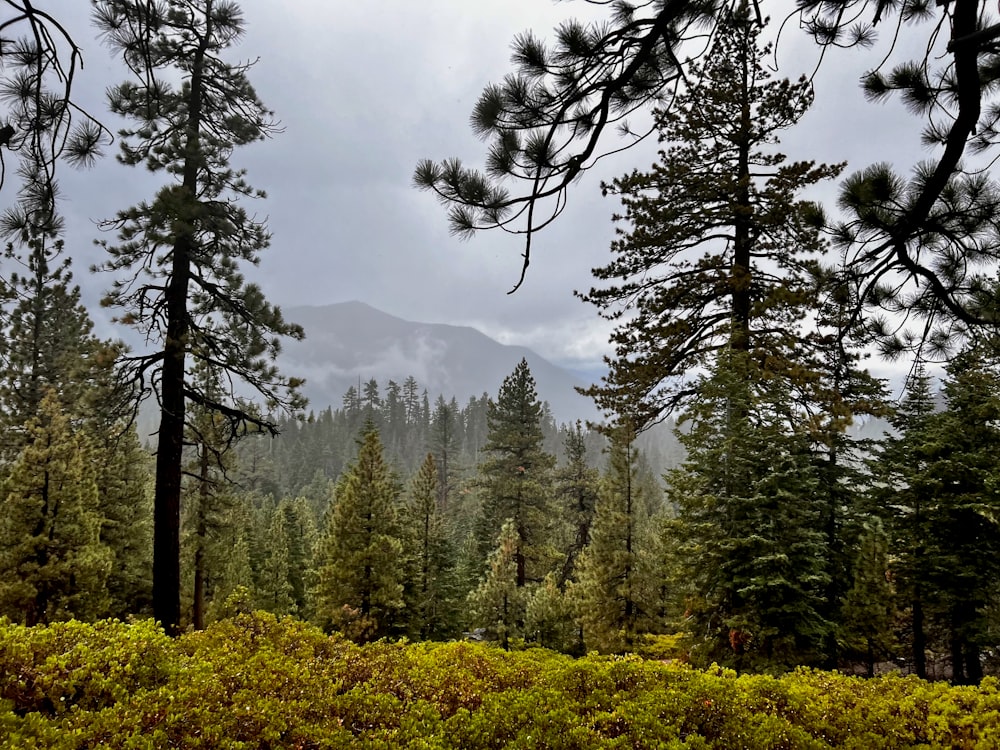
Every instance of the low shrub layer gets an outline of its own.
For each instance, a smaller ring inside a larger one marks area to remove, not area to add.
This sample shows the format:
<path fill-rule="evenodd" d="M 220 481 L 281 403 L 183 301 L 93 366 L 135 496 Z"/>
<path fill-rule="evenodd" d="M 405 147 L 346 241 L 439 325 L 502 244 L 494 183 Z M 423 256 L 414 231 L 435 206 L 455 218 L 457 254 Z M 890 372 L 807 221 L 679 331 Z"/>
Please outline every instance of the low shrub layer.
<path fill-rule="evenodd" d="M 804 669 L 782 677 L 738 675 L 722 668 L 700 671 L 678 664 L 593 656 L 577 660 L 542 650 L 507 652 L 471 643 L 356 645 L 298 622 L 257 612 L 170 640 L 150 623 L 66 623 L 30 629 L 0 621 L 0 748 L 416 748 L 669 748 L 958 748 L 1000 748 L 1000 694 L 994 678 L 977 687 L 957 687 L 892 676 L 869 680 Z"/>

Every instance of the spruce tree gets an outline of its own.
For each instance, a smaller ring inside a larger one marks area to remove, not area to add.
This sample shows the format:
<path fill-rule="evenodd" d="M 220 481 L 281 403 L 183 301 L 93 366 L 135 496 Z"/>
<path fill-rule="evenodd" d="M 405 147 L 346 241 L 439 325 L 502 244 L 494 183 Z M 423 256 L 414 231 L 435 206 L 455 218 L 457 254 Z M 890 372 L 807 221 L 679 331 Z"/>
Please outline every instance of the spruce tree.
<path fill-rule="evenodd" d="M 382 445 L 377 431 L 370 425 L 362 439 L 356 461 L 347 468 L 336 484 L 332 509 L 317 547 L 316 617 L 322 625 L 340 630 L 353 639 L 364 642 L 389 635 L 403 604 L 402 572 L 399 564 L 403 546 L 400 540 L 396 512 L 397 489 L 384 458 Z"/>
<path fill-rule="evenodd" d="M 517 537 L 514 552 L 517 586 L 523 587 L 530 582 L 540 582 L 555 562 L 548 535 L 551 519 L 552 470 L 555 464 L 555 458 L 543 449 L 543 435 L 541 427 L 542 405 L 538 400 L 534 380 L 526 362 L 523 358 L 513 372 L 502 383 L 496 400 L 489 403 L 487 419 L 489 431 L 484 449 L 488 457 L 480 464 L 479 473 L 483 497 L 482 517 L 478 537 L 482 554 L 495 547 L 500 527 L 509 520 L 512 524 Z"/>
<path fill-rule="evenodd" d="M 248 79 L 249 63 L 229 63 L 222 57 L 243 35 L 245 21 L 238 5 L 230 0 L 172 0 L 150 3 L 133 0 L 102 0 L 95 4 L 95 21 L 106 43 L 121 55 L 136 79 L 109 88 L 110 110 L 134 124 L 120 132 L 121 162 L 169 175 L 172 181 L 153 198 L 121 211 L 103 227 L 117 232 L 118 245 L 102 242 L 109 257 L 101 268 L 118 275 L 103 302 L 122 311 L 117 320 L 138 329 L 153 346 L 152 353 L 137 353 L 122 359 L 123 373 L 142 391 L 155 388 L 160 409 L 154 504 L 154 615 L 170 633 L 176 631 L 180 617 L 180 504 L 186 405 L 190 401 L 223 416 L 234 435 L 251 425 L 274 431 L 274 422 L 243 410 L 235 400 L 236 383 L 243 382 L 266 401 L 269 408 L 300 406 L 295 381 L 281 377 L 273 364 L 282 336 L 302 337 L 302 328 L 286 323 L 277 308 L 267 302 L 259 286 L 246 281 L 240 266 L 255 265 L 270 239 L 266 226 L 238 204 L 241 198 L 264 196 L 246 182 L 244 172 L 230 165 L 233 149 L 269 137 L 276 129 L 271 112 L 261 103 Z M 231 388 L 218 399 L 200 390 L 190 375 L 190 365 L 201 361 L 225 373 Z"/>

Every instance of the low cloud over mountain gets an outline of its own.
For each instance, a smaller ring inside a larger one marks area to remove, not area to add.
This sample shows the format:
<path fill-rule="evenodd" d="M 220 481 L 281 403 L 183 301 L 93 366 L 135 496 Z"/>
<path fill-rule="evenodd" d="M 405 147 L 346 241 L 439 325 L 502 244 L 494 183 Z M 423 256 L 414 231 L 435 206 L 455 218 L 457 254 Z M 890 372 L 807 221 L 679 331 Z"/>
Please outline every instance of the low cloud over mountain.
<path fill-rule="evenodd" d="M 494 398 L 504 378 L 511 373 L 522 357 L 526 359 L 537 384 L 539 397 L 548 402 L 557 421 L 566 422 L 582 419 L 597 419 L 599 415 L 592 401 L 576 393 L 573 387 L 590 385 L 524 347 L 504 345 L 469 327 L 408 321 L 389 315 L 361 302 L 347 302 L 331 305 L 287 308 L 283 311 L 287 319 L 302 325 L 307 334 L 304 342 L 286 342 L 279 362 L 284 373 L 308 379 L 304 390 L 314 410 L 340 404 L 347 389 L 374 378 L 384 390 L 390 379 L 400 383 L 411 374 L 434 400 L 440 393 L 447 398 L 456 397 L 460 404 L 485 392 Z"/>

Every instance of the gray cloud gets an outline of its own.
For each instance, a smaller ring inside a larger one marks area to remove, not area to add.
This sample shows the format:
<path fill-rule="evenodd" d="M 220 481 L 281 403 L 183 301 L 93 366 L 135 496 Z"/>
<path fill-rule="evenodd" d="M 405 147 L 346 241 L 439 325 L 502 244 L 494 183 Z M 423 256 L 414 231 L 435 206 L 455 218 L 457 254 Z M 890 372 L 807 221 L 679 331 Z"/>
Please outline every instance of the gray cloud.
<path fill-rule="evenodd" d="M 248 169 L 251 183 L 268 191 L 269 199 L 247 208 L 267 217 L 275 239 L 258 272 L 248 274 L 277 302 L 286 306 L 358 299 L 405 319 L 475 326 L 506 343 L 529 346 L 547 358 L 577 369 L 594 370 L 607 350 L 607 324 L 571 293 L 591 285 L 590 269 L 607 262 L 614 202 L 600 198 L 599 181 L 655 160 L 653 145 L 615 158 L 577 185 L 562 220 L 536 238 L 528 280 L 516 296 L 505 295 L 520 274 L 520 241 L 507 235 L 487 232 L 466 243 L 448 235 L 444 212 L 431 196 L 415 191 L 409 182 L 417 159 L 457 156 L 479 164 L 485 149 L 468 128 L 468 115 L 482 87 L 509 72 L 509 42 L 516 33 L 531 28 L 544 35 L 569 14 L 601 10 L 588 4 L 543 3 L 536 0 L 447 0 L 334 3 L 318 0 L 243 0 L 248 32 L 233 60 L 261 58 L 251 76 L 263 100 L 274 109 L 285 130 L 272 141 L 238 150 L 233 161 Z M 906 165 L 919 153 L 919 128 L 913 119 L 903 120 L 912 140 L 885 127 L 886 118 L 905 119 L 898 108 L 864 104 L 856 79 L 879 55 L 837 52 L 826 60 L 817 81 L 817 105 L 799 129 L 789 132 L 784 143 L 792 158 L 849 159 L 853 168 L 895 156 Z M 154 193 L 163 177 L 120 166 L 109 157 L 89 172 L 64 177 L 72 252 L 79 261 L 77 277 L 93 301 L 110 280 L 88 277 L 83 268 L 101 258 L 90 241 L 98 235 L 93 222 Z M 82 2 L 58 8 L 84 49 L 86 65 L 78 87 L 95 112 L 103 112 L 103 88 L 125 76 L 107 51 L 94 40 Z M 818 54 L 809 41 L 788 32 L 779 47 L 782 76 L 811 72 Z M 834 196 L 834 186 L 827 186 L 820 197 Z"/>

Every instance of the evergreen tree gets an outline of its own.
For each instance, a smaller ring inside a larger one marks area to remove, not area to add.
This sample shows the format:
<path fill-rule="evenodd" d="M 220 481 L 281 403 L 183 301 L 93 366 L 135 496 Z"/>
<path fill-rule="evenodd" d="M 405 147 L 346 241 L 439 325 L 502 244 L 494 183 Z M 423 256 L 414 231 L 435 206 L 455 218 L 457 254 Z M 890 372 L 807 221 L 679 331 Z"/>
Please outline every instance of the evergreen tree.
<path fill-rule="evenodd" d="M 434 455 L 428 454 L 426 460 L 411 481 L 403 517 L 405 555 L 408 565 L 408 580 L 404 588 L 405 611 L 409 632 L 421 640 L 442 639 L 454 633 L 454 592 L 454 556 L 449 537 L 446 519 L 438 506 L 438 468 Z"/>
<path fill-rule="evenodd" d="M 596 508 L 598 495 L 599 472 L 587 464 L 587 444 L 582 427 L 579 421 L 565 434 L 564 445 L 566 457 L 565 465 L 557 469 L 555 481 L 556 492 L 562 501 L 564 513 L 569 521 L 571 536 L 560 576 L 561 585 L 576 578 L 577 559 L 590 542 L 590 533 Z"/>
<path fill-rule="evenodd" d="M 401 573 L 399 563 L 402 554 L 395 509 L 398 492 L 384 459 L 382 446 L 377 430 L 370 426 L 364 434 L 356 461 L 343 474 L 336 485 L 334 503 L 317 548 L 318 579 L 316 593 L 316 616 L 324 626 L 333 626 L 359 642 L 370 641 L 389 634 L 399 611 L 403 607 Z"/>
<path fill-rule="evenodd" d="M 121 618 L 131 615 L 147 615 L 151 613 L 152 595 L 152 457 L 141 446 L 134 428 L 119 426 L 98 445 L 99 466 L 96 479 L 99 499 L 99 513 L 101 518 L 100 541 L 115 556 L 106 583 L 110 603 L 109 615 Z"/>
<path fill-rule="evenodd" d="M 803 1 L 797 4 L 798 24 L 822 47 L 871 47 L 880 29 L 888 23 L 897 49 L 920 49 L 919 56 L 886 70 L 889 60 L 880 50 L 863 83 L 865 96 L 879 100 L 897 91 L 905 105 L 921 119 L 922 138 L 939 156 L 917 166 L 911 179 L 901 179 L 883 164 L 866 171 L 857 182 L 860 189 L 846 199 L 858 220 L 844 232 L 850 245 L 850 275 L 862 289 L 857 301 L 874 305 L 888 301 L 921 317 L 992 326 L 997 322 L 990 281 L 1000 247 L 996 240 L 996 193 L 979 159 L 965 157 L 995 151 L 1000 131 L 996 118 L 997 40 L 1000 30 L 984 21 L 993 7 L 984 0 L 930 7 L 922 0 L 895 3 Z M 559 24 L 553 50 L 531 32 L 520 34 L 513 44 L 515 71 L 484 90 L 470 118 L 475 132 L 490 141 L 485 172 L 465 167 L 458 159 L 419 162 L 413 179 L 419 187 L 433 191 L 446 206 L 453 231 L 467 235 L 487 226 L 525 235 L 521 281 L 528 269 L 534 233 L 551 223 L 565 209 L 569 187 L 605 156 L 642 142 L 649 131 L 633 131 L 634 113 L 657 106 L 672 107 L 678 86 L 694 80 L 691 69 L 706 52 L 702 40 L 715 38 L 741 0 L 707 4 L 685 0 L 660 0 L 656 2 L 591 3 L 607 7 L 608 17 L 585 23 L 569 18 Z M 897 118 L 887 118 L 886 133 L 906 133 Z M 509 179 L 519 184 L 513 195 L 505 184 Z M 626 140 L 607 143 L 615 130 Z M 948 345 L 946 330 L 933 343 Z M 933 319 L 923 330 L 934 331 Z"/>
<path fill-rule="evenodd" d="M 459 416 L 457 406 L 453 398 L 451 403 L 446 402 L 443 396 L 439 396 L 435 404 L 431 425 L 430 440 L 430 449 L 435 458 L 438 471 L 437 485 L 438 489 L 438 506 L 443 512 L 447 512 L 449 499 L 454 482 L 459 441 Z"/>
<path fill-rule="evenodd" d="M 310 578 L 313 567 L 313 555 L 318 536 L 316 521 L 305 498 L 299 497 L 290 501 L 286 499 L 279 503 L 278 510 L 284 514 L 288 540 L 289 572 L 292 601 L 292 612 L 303 618 L 312 617 L 312 603 L 310 591 L 314 584 Z"/>
<path fill-rule="evenodd" d="M 757 45 L 760 28 L 745 4 L 722 21 L 704 64 L 692 68 L 692 85 L 678 95 L 669 111 L 658 113 L 660 140 L 666 144 L 650 173 L 634 172 L 603 187 L 621 198 L 626 212 L 615 218 L 630 226 L 612 246 L 614 261 L 593 271 L 598 280 L 612 282 L 579 296 L 597 306 L 604 318 L 619 322 L 611 338 L 616 348 L 605 383 L 586 390 L 607 412 L 633 414 L 638 426 L 657 420 L 693 393 L 693 373 L 710 361 L 712 353 L 728 347 L 747 352 L 804 388 L 812 381 L 802 371 L 802 347 L 812 345 L 804 321 L 818 307 L 816 255 L 825 248 L 817 229 L 817 207 L 797 196 L 819 181 L 837 176 L 841 167 L 802 162 L 790 163 L 775 149 L 778 133 L 799 121 L 813 101 L 810 81 L 772 80 L 763 63 L 771 50 Z"/>
<path fill-rule="evenodd" d="M 12 301 L 4 318 L 4 334 L 0 339 L 0 360 L 4 364 L 0 379 L 0 417 L 3 421 L 0 458 L 11 460 L 25 445 L 25 425 L 38 414 L 42 398 L 47 392 L 58 395 L 61 407 L 76 419 L 87 419 L 97 432 L 108 431 L 122 413 L 121 402 L 124 391 L 115 388 L 111 369 L 118 352 L 116 347 L 93 336 L 93 323 L 80 301 L 80 287 L 73 286 L 69 258 L 58 259 L 63 251 L 63 242 L 38 233 L 23 236 L 28 251 L 25 274 L 11 274 L 8 291 Z"/>
<path fill-rule="evenodd" d="M 946 651 L 950 653 L 953 682 L 978 684 L 982 677 L 982 652 L 991 642 L 987 613 L 995 599 L 995 581 L 1000 574 L 1000 534 L 996 522 L 999 506 L 1000 466 L 997 461 L 1000 445 L 1000 370 L 993 340 L 970 346 L 948 365 L 944 391 L 947 409 L 928 418 L 917 452 L 925 459 L 924 466 L 914 466 L 904 474 L 906 484 L 933 501 L 924 506 L 926 536 L 920 557 L 929 587 L 934 591 L 933 614 L 947 635 Z"/>
<path fill-rule="evenodd" d="M 55 231 L 62 227 L 57 204 L 60 197 L 56 176 L 57 166 L 62 161 L 78 167 L 91 165 L 100 154 L 103 141 L 111 139 L 107 129 L 82 107 L 73 90 L 83 65 L 82 51 L 64 24 L 57 19 L 55 9 L 38 7 L 32 2 L 8 0 L 4 8 L 7 14 L 3 20 L 5 43 L 3 73 L 0 80 L 4 93 L 3 125 L 0 129 L 0 145 L 17 159 L 17 169 L 9 161 L 0 172 L 0 187 L 5 186 L 7 174 L 14 170 L 20 182 L 16 201 L 7 201 L 8 207 L 0 217 L 0 234 L 20 234 L 27 231 Z"/>
<path fill-rule="evenodd" d="M 639 633 L 651 631 L 645 600 L 647 592 L 639 557 L 645 529 L 637 473 L 637 458 L 634 446 L 634 434 L 628 425 L 619 425 L 613 429 L 610 446 L 610 466 L 602 482 L 589 544 L 580 559 L 578 583 L 573 587 L 583 628 L 584 642 L 589 649 L 618 653 L 631 650 Z"/>
<path fill-rule="evenodd" d="M 251 563 L 251 552 L 245 520 L 241 523 L 234 524 L 232 544 L 222 567 L 214 589 L 214 595 L 208 606 L 208 620 L 213 621 L 230 616 L 232 608 L 230 604 L 238 600 L 242 602 L 253 597 L 253 593 L 256 589 L 255 578 Z"/>
<path fill-rule="evenodd" d="M 888 552 L 888 539 L 880 523 L 876 520 L 865 528 L 861 538 L 853 576 L 853 584 L 845 596 L 841 626 L 842 636 L 846 641 L 850 651 L 863 655 L 868 677 L 874 676 L 876 662 L 890 654 L 895 611 L 895 598 L 891 583 Z"/>
<path fill-rule="evenodd" d="M 896 433 L 886 436 L 877 455 L 872 459 L 873 471 L 878 483 L 872 493 L 876 508 L 884 518 L 893 556 L 897 593 L 902 599 L 902 607 L 908 613 L 913 671 L 922 679 L 927 678 L 927 622 L 925 614 L 929 600 L 933 598 L 928 545 L 932 533 L 930 512 L 935 502 L 935 487 L 918 479 L 925 473 L 929 457 L 922 448 L 935 410 L 930 377 L 923 366 L 918 366 L 908 380 L 903 399 L 889 419 Z"/>
<path fill-rule="evenodd" d="M 284 509 L 280 505 L 271 515 L 271 521 L 267 532 L 265 556 L 258 587 L 258 601 L 261 608 L 276 614 L 288 614 L 294 612 L 294 591 L 291 581 L 293 572 L 292 567 L 290 537 Z"/>
<path fill-rule="evenodd" d="M 525 632 L 527 640 L 541 647 L 569 653 L 582 654 L 582 645 L 580 632 L 575 615 L 572 597 L 569 592 L 561 589 L 555 575 L 550 572 L 534 591 L 528 600 L 525 610 Z"/>
<path fill-rule="evenodd" d="M 56 393 L 43 395 L 38 414 L 27 424 L 28 440 L 3 482 L 0 523 L 0 612 L 16 621 L 31 625 L 73 618 L 92 619 L 105 615 L 109 604 L 106 583 L 114 554 L 100 542 L 101 521 L 92 447 L 86 435 L 77 431 L 61 408 Z"/>
<path fill-rule="evenodd" d="M 153 353 L 131 355 L 123 360 L 124 373 L 141 389 L 156 388 L 160 410 L 154 505 L 154 614 L 169 632 L 176 632 L 180 616 L 180 503 L 186 404 L 189 400 L 224 416 L 235 435 L 251 424 L 273 431 L 273 422 L 241 410 L 232 391 L 219 400 L 200 390 L 190 376 L 190 363 L 203 362 L 224 372 L 234 388 L 242 381 L 273 406 L 297 407 L 296 381 L 280 377 L 272 363 L 280 348 L 279 336 L 303 337 L 301 328 L 286 323 L 256 285 L 245 281 L 240 264 L 255 264 L 270 238 L 264 225 L 238 205 L 241 197 L 264 196 L 247 185 L 243 172 L 229 165 L 233 149 L 267 137 L 276 130 L 270 114 L 258 98 L 246 75 L 250 64 L 228 64 L 221 55 L 243 35 L 243 17 L 238 5 L 230 0 L 173 0 L 151 3 L 134 0 L 102 0 L 95 4 L 95 21 L 107 45 L 120 53 L 137 78 L 109 89 L 110 110 L 136 125 L 121 132 L 121 162 L 171 174 L 176 181 L 158 192 L 155 198 L 120 212 L 103 226 L 117 231 L 119 245 L 103 244 L 109 256 L 102 269 L 119 274 L 104 302 L 123 311 L 119 321 L 137 327 L 155 347 Z"/>
<path fill-rule="evenodd" d="M 484 449 L 488 456 L 480 465 L 479 470 L 484 499 L 479 536 L 480 547 L 484 552 L 494 547 L 501 526 L 509 520 L 513 525 L 517 540 L 514 551 L 517 586 L 523 587 L 530 582 L 540 582 L 555 563 L 548 536 L 551 514 L 552 472 L 555 462 L 554 457 L 544 451 L 541 424 L 542 407 L 537 397 L 534 380 L 526 362 L 523 358 L 513 372 L 502 383 L 496 401 L 489 404 L 488 419 L 489 432 Z"/>
<path fill-rule="evenodd" d="M 523 638 L 530 590 L 519 581 L 519 537 L 513 520 L 507 520 L 502 526 L 496 547 L 490 555 L 486 577 L 469 596 L 472 624 L 485 630 L 486 635 L 506 650 L 510 648 L 512 638 Z"/>
<path fill-rule="evenodd" d="M 821 661 L 832 624 L 823 616 L 824 593 L 828 584 L 827 553 L 816 497 L 818 482 L 807 439 L 791 430 L 795 419 L 784 382 L 763 376 L 743 351 L 721 356 L 710 376 L 699 385 L 699 402 L 685 417 L 691 429 L 678 435 L 689 452 L 683 467 L 668 474 L 668 497 L 678 512 L 670 531 L 680 540 L 678 582 L 688 593 L 688 627 L 696 639 L 696 657 L 706 663 L 714 660 L 744 668 L 779 669 Z"/>

